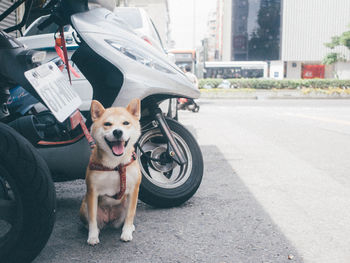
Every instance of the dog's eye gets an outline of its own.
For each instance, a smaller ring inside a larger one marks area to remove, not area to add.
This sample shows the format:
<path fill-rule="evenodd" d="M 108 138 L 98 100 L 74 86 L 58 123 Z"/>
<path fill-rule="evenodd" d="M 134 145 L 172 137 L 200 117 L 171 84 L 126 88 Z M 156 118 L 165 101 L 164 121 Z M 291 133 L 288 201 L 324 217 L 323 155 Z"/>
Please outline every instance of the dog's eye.
<path fill-rule="evenodd" d="M 128 125 L 131 124 L 127 121 L 124 121 L 123 124 L 124 125 Z"/>
<path fill-rule="evenodd" d="M 112 123 L 108 122 L 106 122 L 105 121 L 104 126 L 112 126 Z"/>

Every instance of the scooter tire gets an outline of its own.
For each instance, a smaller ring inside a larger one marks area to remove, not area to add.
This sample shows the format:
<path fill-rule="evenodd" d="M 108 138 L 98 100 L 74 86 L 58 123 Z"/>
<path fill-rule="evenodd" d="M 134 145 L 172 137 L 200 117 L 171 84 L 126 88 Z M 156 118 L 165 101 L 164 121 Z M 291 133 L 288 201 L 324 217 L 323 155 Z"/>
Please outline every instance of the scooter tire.
<path fill-rule="evenodd" d="M 196 105 L 194 109 L 192 111 L 195 113 L 199 112 L 200 106 Z"/>
<path fill-rule="evenodd" d="M 152 182 L 143 172 L 139 196 L 140 200 L 154 207 L 164 208 L 175 207 L 181 205 L 192 197 L 200 186 L 202 179 L 204 167 L 201 150 L 196 140 L 190 132 L 185 127 L 175 120 L 166 118 L 169 127 L 173 134 L 182 138 L 183 142 L 187 145 L 192 160 L 191 169 L 189 175 L 182 184 L 176 187 L 162 187 Z M 144 133 L 141 137 L 140 141 L 142 141 L 142 137 L 148 133 Z M 154 132 L 161 133 L 155 129 Z M 139 165 L 142 165 L 141 161 Z"/>
<path fill-rule="evenodd" d="M 10 127 L 0 122 L 0 175 L 8 184 L 13 194 L 16 203 L 14 221 L 9 230 L 4 236 L 0 237 L 0 262 L 31 262 L 40 252 L 48 241 L 54 225 L 55 220 L 56 200 L 55 189 L 46 163 L 33 146 L 22 136 Z"/>

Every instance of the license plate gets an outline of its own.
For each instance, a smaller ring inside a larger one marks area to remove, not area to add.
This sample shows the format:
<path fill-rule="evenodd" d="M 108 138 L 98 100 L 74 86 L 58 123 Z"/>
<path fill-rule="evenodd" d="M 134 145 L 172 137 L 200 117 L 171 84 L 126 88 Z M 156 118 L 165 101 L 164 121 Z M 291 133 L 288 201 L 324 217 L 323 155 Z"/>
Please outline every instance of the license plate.
<path fill-rule="evenodd" d="M 43 100 L 58 121 L 62 122 L 68 118 L 81 104 L 82 102 L 78 94 L 71 88 L 70 84 L 63 74 L 56 65 L 55 63 L 49 62 L 38 67 L 25 72 L 25 76 L 30 83 L 34 88 L 38 94 Z"/>

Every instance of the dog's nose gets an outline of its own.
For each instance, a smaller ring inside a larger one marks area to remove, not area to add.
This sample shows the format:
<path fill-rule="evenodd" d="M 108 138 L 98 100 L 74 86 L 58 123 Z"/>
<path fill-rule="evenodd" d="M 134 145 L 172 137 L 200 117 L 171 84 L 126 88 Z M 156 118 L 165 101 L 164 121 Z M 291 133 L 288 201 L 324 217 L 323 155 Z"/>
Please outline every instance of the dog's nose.
<path fill-rule="evenodd" d="M 113 131 L 113 135 L 118 139 L 120 139 L 122 137 L 123 133 L 123 131 L 118 129 L 117 129 Z"/>

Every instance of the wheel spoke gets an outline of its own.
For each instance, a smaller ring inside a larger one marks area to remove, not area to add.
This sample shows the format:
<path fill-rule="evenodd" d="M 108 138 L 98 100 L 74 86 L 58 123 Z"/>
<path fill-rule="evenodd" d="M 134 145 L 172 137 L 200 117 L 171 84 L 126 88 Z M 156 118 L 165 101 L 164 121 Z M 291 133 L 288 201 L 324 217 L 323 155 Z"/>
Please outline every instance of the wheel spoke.
<path fill-rule="evenodd" d="M 179 178 L 182 174 L 181 173 L 181 167 L 178 165 L 176 165 L 173 169 L 170 177 L 168 177 L 169 181 L 170 182 L 175 183 Z"/>
<path fill-rule="evenodd" d="M 157 182 L 166 184 L 167 183 L 170 181 L 163 173 L 155 170 L 151 168 L 149 170 L 150 175 L 152 179 L 157 181 Z"/>
<path fill-rule="evenodd" d="M 7 200 L 0 199 L 0 220 L 4 220 L 10 223 L 12 222 L 16 214 L 16 203 L 15 201 Z"/>
<path fill-rule="evenodd" d="M 147 152 L 151 152 L 156 148 L 161 146 L 164 145 L 166 146 L 166 144 L 157 144 L 150 141 L 147 142 L 143 145 L 141 146 L 143 151 L 146 153 Z"/>

